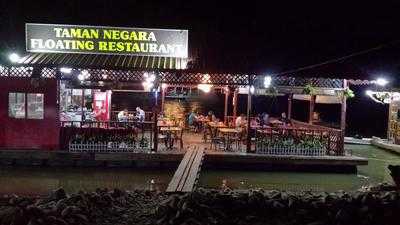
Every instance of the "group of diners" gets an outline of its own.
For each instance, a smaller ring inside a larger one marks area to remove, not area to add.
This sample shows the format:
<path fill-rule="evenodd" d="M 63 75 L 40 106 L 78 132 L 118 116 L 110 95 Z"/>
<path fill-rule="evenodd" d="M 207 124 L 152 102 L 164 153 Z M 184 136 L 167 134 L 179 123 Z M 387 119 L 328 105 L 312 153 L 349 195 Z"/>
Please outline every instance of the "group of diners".
<path fill-rule="evenodd" d="M 136 109 L 135 113 L 129 113 L 127 109 L 126 108 L 122 110 L 117 114 L 117 118 L 119 122 L 128 122 L 133 121 L 144 122 L 145 120 L 145 111 L 139 107 L 136 107 Z"/>
<path fill-rule="evenodd" d="M 235 118 L 231 117 L 224 121 L 220 121 L 211 110 L 206 116 L 200 115 L 195 111 L 193 111 L 189 114 L 187 119 L 189 127 L 196 132 L 203 131 L 203 138 L 205 142 L 211 141 L 211 148 L 213 148 L 213 140 L 220 140 L 224 143 L 223 148 L 225 150 L 233 150 L 231 144 L 235 141 L 236 148 L 240 148 L 241 143 L 245 144 L 248 130 L 250 132 L 250 136 L 255 136 L 256 130 L 263 129 L 274 127 L 287 127 L 291 125 L 291 121 L 286 117 L 286 113 L 282 111 L 280 118 L 271 117 L 266 113 L 259 114 L 255 117 L 250 117 L 250 129 L 247 129 L 248 124 L 248 118 L 243 114 Z"/>

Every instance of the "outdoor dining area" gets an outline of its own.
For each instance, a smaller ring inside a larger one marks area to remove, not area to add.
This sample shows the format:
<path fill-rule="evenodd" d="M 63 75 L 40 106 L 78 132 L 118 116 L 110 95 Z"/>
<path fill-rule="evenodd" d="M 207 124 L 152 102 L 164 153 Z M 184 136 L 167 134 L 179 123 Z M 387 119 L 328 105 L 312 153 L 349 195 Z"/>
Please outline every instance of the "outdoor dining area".
<path fill-rule="evenodd" d="M 194 110 L 176 115 L 172 112 L 167 113 L 165 106 L 165 94 L 162 87 L 160 110 L 145 112 L 137 105 L 137 111 L 129 111 L 125 109 L 119 112 L 112 112 L 113 116 L 109 120 L 97 121 L 61 121 L 60 148 L 75 152 L 142 152 L 163 151 L 168 152 L 183 151 L 189 146 L 197 145 L 208 151 L 213 151 L 237 153 L 250 153 L 276 155 L 307 155 L 314 156 L 337 155 L 344 155 L 343 146 L 343 130 L 313 124 L 312 116 L 317 97 L 310 97 L 309 108 L 309 121 L 301 122 L 292 118 L 292 101 L 297 90 L 287 90 L 280 95 L 288 97 L 287 109 L 278 116 L 265 113 L 254 115 L 251 108 L 252 93 L 249 88 L 244 92 L 237 88 L 228 88 L 228 86 L 216 86 L 225 97 L 224 103 L 223 117 L 218 118 L 212 111 L 207 112 Z M 238 94 L 247 95 L 247 115 L 238 112 Z M 228 110 L 229 98 L 231 94 L 232 110 Z M 215 107 L 215 111 L 222 110 Z"/>

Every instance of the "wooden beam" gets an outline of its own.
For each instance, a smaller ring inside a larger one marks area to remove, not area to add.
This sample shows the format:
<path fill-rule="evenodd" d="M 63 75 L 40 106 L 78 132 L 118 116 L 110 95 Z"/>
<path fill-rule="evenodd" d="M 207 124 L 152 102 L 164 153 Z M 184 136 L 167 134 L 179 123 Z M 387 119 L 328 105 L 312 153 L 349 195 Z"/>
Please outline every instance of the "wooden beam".
<path fill-rule="evenodd" d="M 316 96 L 315 95 L 311 95 L 309 106 L 309 124 L 313 124 L 313 116 L 315 105 Z"/>
<path fill-rule="evenodd" d="M 289 120 L 293 119 L 292 118 L 292 106 L 293 94 L 289 94 L 288 97 L 288 115 L 287 115 Z"/>
<path fill-rule="evenodd" d="M 234 90 L 233 101 L 232 99 L 233 103 L 233 119 L 235 120 L 237 116 L 237 106 L 238 94 L 238 90 L 236 89 Z"/>
<path fill-rule="evenodd" d="M 250 124 L 251 110 L 251 106 L 252 94 L 250 90 L 250 87 L 253 85 L 249 85 L 248 92 L 247 109 L 247 135 L 246 148 L 246 152 L 250 152 L 251 150 L 251 137 L 250 133 L 251 129 Z M 250 79 L 249 78 L 249 83 L 252 84 L 252 80 Z"/>
<path fill-rule="evenodd" d="M 168 87 L 163 87 L 165 88 L 161 88 L 161 111 L 164 115 L 164 108 L 165 100 L 165 96 L 166 88 Z"/>
<path fill-rule="evenodd" d="M 228 102 L 229 94 L 229 90 L 230 89 L 226 88 L 224 93 L 225 93 L 224 109 L 224 123 L 227 124 L 228 108 Z"/>
<path fill-rule="evenodd" d="M 158 108 L 155 106 L 153 110 L 153 133 L 154 147 L 153 151 L 156 152 L 158 151 L 158 125 L 157 127 L 158 119 Z M 144 129 L 143 132 L 144 134 Z"/>
<path fill-rule="evenodd" d="M 347 104 L 346 97 L 343 96 L 341 106 L 341 116 L 340 127 L 343 132 L 345 131 L 346 125 L 346 118 Z M 343 88 L 347 88 L 348 86 L 347 80 L 345 78 L 343 81 Z"/>

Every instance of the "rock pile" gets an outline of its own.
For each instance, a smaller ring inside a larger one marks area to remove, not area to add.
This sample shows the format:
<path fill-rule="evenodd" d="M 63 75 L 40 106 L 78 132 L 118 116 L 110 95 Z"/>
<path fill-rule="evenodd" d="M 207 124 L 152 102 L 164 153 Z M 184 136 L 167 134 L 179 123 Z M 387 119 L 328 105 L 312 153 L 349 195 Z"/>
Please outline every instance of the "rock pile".
<path fill-rule="evenodd" d="M 218 191 L 202 190 L 189 194 L 181 195 L 172 195 L 165 201 L 161 203 L 156 212 L 157 224 L 164 225 L 170 224 L 171 225 L 227 225 L 235 224 L 240 225 L 276 224 L 283 225 L 347 225 L 390 225 L 398 224 L 400 209 L 400 192 L 393 189 L 390 191 L 377 191 L 359 192 L 351 194 L 343 192 L 327 193 L 310 193 L 296 194 L 284 192 L 256 190 L 245 192 Z"/>
<path fill-rule="evenodd" d="M 122 191 L 117 189 L 110 191 L 106 189 L 99 189 L 91 193 L 81 192 L 68 196 L 62 188 L 50 193 L 49 197 L 40 199 L 20 197 L 16 196 L 5 196 L 0 201 L 0 224 L 3 225 L 37 225 L 52 225 L 72 225 L 77 224 L 81 225 L 98 224 L 140 224 L 142 223 L 151 224 L 151 217 L 160 201 L 165 200 L 167 196 L 148 191 L 134 191 L 130 192 Z"/>
<path fill-rule="evenodd" d="M 243 192 L 227 190 L 223 191 L 199 189 L 195 192 L 187 194 L 174 194 L 167 196 L 166 194 L 147 191 L 128 191 L 99 189 L 94 192 L 81 192 L 69 195 L 62 189 L 58 189 L 45 198 L 31 198 L 12 196 L 0 197 L 0 225 L 93 225 L 125 225 L 129 224 L 156 225 L 249 225 L 270 224 L 281 225 L 397 225 L 400 212 L 400 191 L 389 185 L 380 185 L 375 187 L 354 193 L 346 193 L 342 191 L 331 193 L 292 193 L 276 191 L 251 190 Z"/>

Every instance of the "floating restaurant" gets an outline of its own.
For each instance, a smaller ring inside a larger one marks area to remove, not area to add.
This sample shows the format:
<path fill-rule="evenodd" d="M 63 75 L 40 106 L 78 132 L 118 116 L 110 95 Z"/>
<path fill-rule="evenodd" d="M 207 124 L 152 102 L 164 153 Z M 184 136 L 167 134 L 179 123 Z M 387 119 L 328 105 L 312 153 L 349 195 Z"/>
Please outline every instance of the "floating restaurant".
<path fill-rule="evenodd" d="M 366 84 L 370 81 L 318 77 L 310 78 L 246 73 L 210 72 L 191 67 L 194 62 L 188 58 L 188 30 L 175 30 L 44 24 L 26 24 L 26 53 L 10 57 L 10 61 L 1 65 L 0 70 L 0 146 L 1 152 L 22 152 L 31 154 L 47 152 L 59 152 L 77 155 L 92 154 L 99 160 L 117 159 L 128 160 L 155 156 L 182 155 L 189 148 L 201 149 L 212 160 L 255 161 L 259 163 L 275 163 L 281 159 L 286 163 L 292 161 L 302 164 L 331 165 L 352 165 L 365 164 L 367 160 L 348 154 L 344 148 L 344 132 L 346 125 L 346 98 L 352 95 L 348 85 Z M 218 119 L 212 114 L 202 115 L 194 110 L 193 115 L 176 115 L 164 108 L 167 96 L 184 97 L 211 91 L 224 95 L 224 116 Z M 279 117 L 261 117 L 252 114 L 252 96 L 264 96 L 272 98 L 278 96 L 287 98 L 287 110 Z M 340 127 L 334 128 L 319 124 L 315 109 L 316 104 L 340 104 Z M 149 104 L 125 109 L 112 103 L 125 93 L 139 93 L 150 96 Z M 300 110 L 308 111 L 308 121 L 298 121 L 293 118 L 293 101 L 308 101 L 308 107 Z M 238 95 L 247 95 L 246 115 L 238 115 Z M 78 42 L 67 48 L 63 43 Z M 111 30 L 119 35 L 106 35 Z M 116 43 L 111 45 L 105 48 L 104 43 Z M 131 40 L 132 34 L 137 35 L 135 40 Z M 146 52 L 139 46 L 147 46 Z"/>

